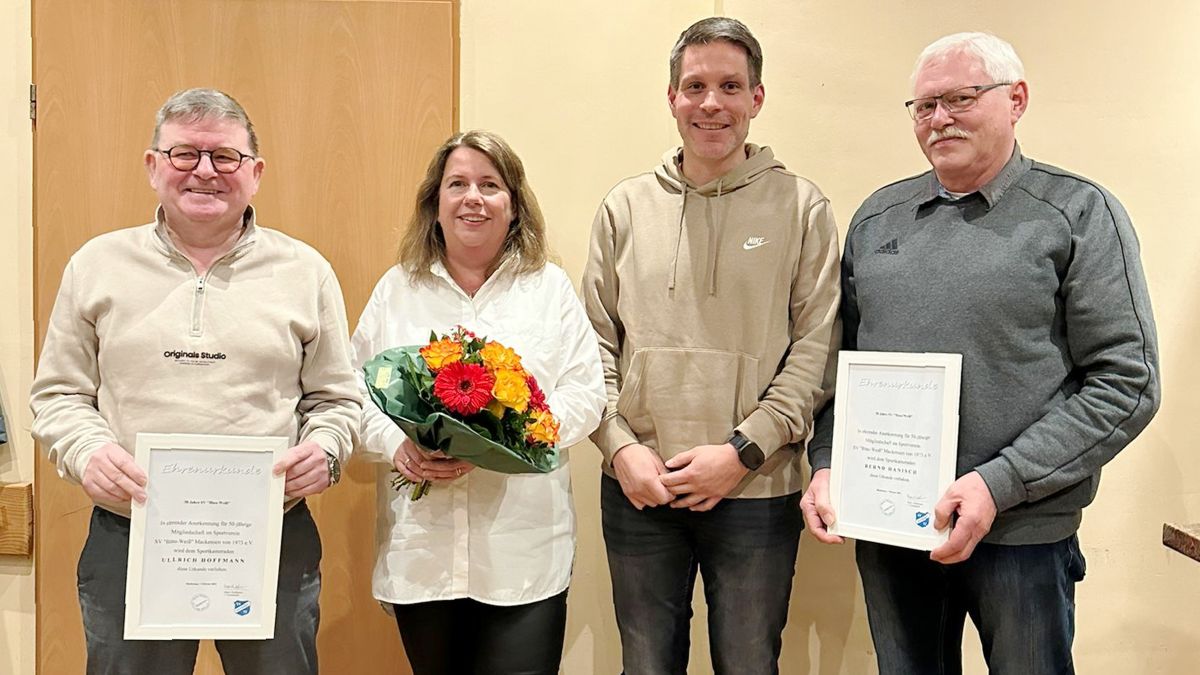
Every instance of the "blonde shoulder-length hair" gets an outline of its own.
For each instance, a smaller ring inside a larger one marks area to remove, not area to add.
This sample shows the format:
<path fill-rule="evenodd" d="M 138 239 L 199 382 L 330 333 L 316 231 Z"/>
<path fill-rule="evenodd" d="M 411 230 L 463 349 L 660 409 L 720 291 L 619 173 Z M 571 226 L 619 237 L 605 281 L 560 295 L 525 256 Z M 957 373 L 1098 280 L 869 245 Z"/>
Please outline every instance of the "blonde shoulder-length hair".
<path fill-rule="evenodd" d="M 449 155 L 458 147 L 468 147 L 483 153 L 495 167 L 510 192 L 514 217 L 502 249 L 492 269 L 496 268 L 510 257 L 517 256 L 515 271 L 519 274 L 538 271 L 544 267 L 549 258 L 544 219 L 534 194 L 526 179 L 524 168 L 518 156 L 500 136 L 488 131 L 474 130 L 454 134 L 436 152 L 419 187 L 416 204 L 402 237 L 398 253 L 398 264 L 415 279 L 429 282 L 433 277 L 431 269 L 434 262 L 446 262 L 445 238 L 438 220 L 438 205 L 441 182 Z"/>

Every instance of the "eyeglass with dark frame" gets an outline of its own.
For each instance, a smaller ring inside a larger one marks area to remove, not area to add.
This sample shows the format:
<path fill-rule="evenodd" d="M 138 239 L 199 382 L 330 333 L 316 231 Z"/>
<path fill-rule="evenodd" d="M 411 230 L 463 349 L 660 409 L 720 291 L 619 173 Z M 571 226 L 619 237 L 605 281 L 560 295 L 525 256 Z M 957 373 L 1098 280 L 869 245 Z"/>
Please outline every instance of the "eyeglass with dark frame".
<path fill-rule="evenodd" d="M 201 150 L 190 145 L 177 145 L 165 150 L 157 148 L 154 150 L 166 156 L 170 164 L 176 169 L 182 171 L 190 171 L 196 168 L 205 154 L 209 155 L 210 161 L 215 171 L 219 173 L 228 174 L 236 172 L 246 160 L 257 157 L 243 153 L 233 148 L 223 147 L 210 150 Z"/>
<path fill-rule="evenodd" d="M 952 114 L 964 112 L 974 107 L 983 93 L 999 87 L 1014 84 L 1010 82 L 1000 82 L 991 84 L 966 86 L 932 97 L 924 97 L 906 101 L 905 105 L 911 117 L 916 121 L 924 121 L 929 119 L 934 115 L 939 102 Z"/>

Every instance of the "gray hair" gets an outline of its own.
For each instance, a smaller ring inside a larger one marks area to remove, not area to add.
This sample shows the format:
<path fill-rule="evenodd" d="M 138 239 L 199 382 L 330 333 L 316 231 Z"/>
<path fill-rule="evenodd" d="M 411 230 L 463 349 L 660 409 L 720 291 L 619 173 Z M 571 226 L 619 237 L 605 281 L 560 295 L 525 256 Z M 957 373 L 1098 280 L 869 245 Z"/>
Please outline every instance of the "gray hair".
<path fill-rule="evenodd" d="M 933 42 L 922 51 L 915 64 L 911 78 L 915 84 L 917 74 L 931 61 L 958 53 L 968 54 L 977 58 L 985 71 L 994 83 L 1005 82 L 1015 82 L 1024 78 L 1024 66 L 1011 44 L 994 35 L 981 32 L 963 32 L 945 36 Z"/>
<path fill-rule="evenodd" d="M 670 86 L 677 89 L 679 83 L 681 63 L 685 49 L 691 45 L 703 45 L 718 41 L 729 42 L 743 49 L 746 53 L 749 73 L 749 87 L 754 88 L 761 84 L 763 58 L 760 44 L 747 27 L 736 19 L 725 17 L 709 17 L 693 24 L 681 33 L 670 54 Z"/>
<path fill-rule="evenodd" d="M 205 119 L 225 119 L 238 122 L 246 129 L 249 139 L 249 150 L 252 155 L 258 156 L 258 140 L 252 123 L 243 107 L 231 96 L 218 90 L 209 88 L 192 88 L 176 92 L 170 96 L 158 111 L 151 147 L 158 148 L 161 127 L 164 123 L 178 121 L 190 123 Z"/>

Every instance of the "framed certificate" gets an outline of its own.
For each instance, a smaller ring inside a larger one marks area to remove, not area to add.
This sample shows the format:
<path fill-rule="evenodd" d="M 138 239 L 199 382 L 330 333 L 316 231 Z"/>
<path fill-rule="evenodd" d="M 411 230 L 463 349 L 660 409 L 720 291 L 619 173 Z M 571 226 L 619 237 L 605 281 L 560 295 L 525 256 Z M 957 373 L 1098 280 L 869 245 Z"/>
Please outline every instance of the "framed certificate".
<path fill-rule="evenodd" d="M 289 445 L 285 437 L 255 437 L 177 434 L 137 434 L 135 460 L 148 476 L 146 504 L 132 503 L 124 637 L 128 639 L 268 639 L 273 637 L 284 495 L 284 477 L 273 475 L 273 466 Z"/>
<path fill-rule="evenodd" d="M 950 354 L 841 351 L 839 355 L 834 415 L 835 420 L 830 479 L 830 497 L 837 519 L 830 531 L 836 535 L 929 551 L 947 540 L 950 528 L 934 529 L 934 506 L 955 478 L 962 355 Z"/>

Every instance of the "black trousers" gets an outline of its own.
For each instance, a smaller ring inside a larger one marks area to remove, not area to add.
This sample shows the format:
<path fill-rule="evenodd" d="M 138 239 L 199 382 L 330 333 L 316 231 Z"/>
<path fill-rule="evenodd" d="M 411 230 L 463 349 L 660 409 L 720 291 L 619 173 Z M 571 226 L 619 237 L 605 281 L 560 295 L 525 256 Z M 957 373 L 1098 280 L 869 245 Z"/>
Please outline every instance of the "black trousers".
<path fill-rule="evenodd" d="M 94 506 L 88 536 L 77 567 L 78 592 L 86 638 L 88 675 L 192 675 L 199 645 L 197 640 L 124 640 L 125 592 L 131 520 Z M 215 644 L 226 674 L 299 675 L 318 673 L 316 637 L 319 623 L 320 564 L 322 549 L 317 527 L 303 499 L 283 516 L 274 639 L 266 640 L 217 640 Z M 214 607 L 219 598 L 212 597 Z"/>
<path fill-rule="evenodd" d="M 513 606 L 495 606 L 468 599 L 393 605 L 397 622 L 406 653 L 415 675 L 554 675 L 558 672 L 565 635 L 567 590 L 559 594 L 537 602 Z"/>

